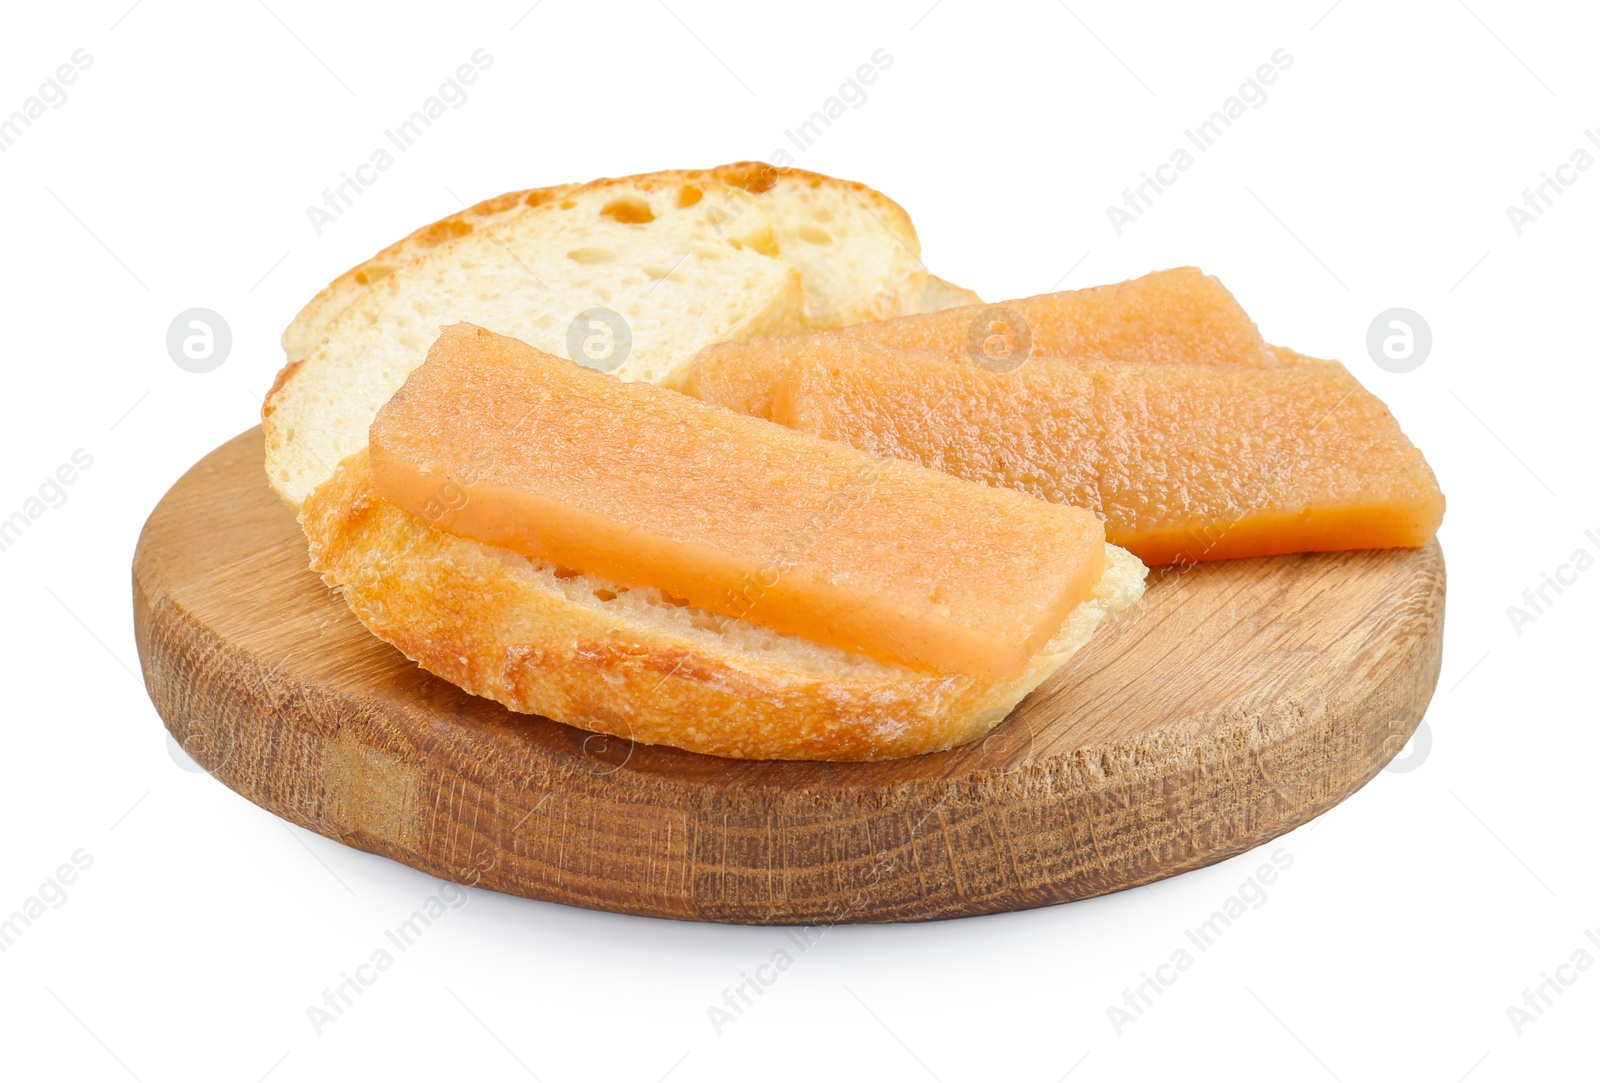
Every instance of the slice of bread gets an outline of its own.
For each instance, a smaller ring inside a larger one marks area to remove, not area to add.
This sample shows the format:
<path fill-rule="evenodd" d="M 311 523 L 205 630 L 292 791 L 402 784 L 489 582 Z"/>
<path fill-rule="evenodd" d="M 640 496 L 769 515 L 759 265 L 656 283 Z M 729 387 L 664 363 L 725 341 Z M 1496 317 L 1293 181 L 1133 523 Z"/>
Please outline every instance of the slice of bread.
<path fill-rule="evenodd" d="M 305 502 L 299 519 L 310 541 L 312 567 L 339 590 L 362 623 L 431 673 L 511 709 L 626 738 L 734 758 L 859 760 L 898 757 L 944 749 L 981 737 L 1083 645 L 1103 623 L 1142 596 L 1145 567 L 1124 550 L 1107 546 L 1107 569 L 1087 601 L 1078 607 L 1022 674 L 1002 680 L 932 674 L 872 659 L 687 606 L 653 589 L 621 586 L 443 532 L 382 499 L 373 484 L 366 451 L 350 456 Z"/>
<path fill-rule="evenodd" d="M 365 445 L 371 418 L 425 356 L 441 326 L 465 320 L 561 356 L 572 356 L 568 342 L 601 333 L 621 360 L 605 366 L 623 379 L 663 380 L 710 342 L 801 330 L 802 287 L 799 272 L 778 256 L 777 237 L 761 204 L 739 188 L 663 174 L 583 185 L 443 244 L 370 285 L 328 325 L 317 347 L 281 372 L 263 407 L 269 480 L 292 507 L 330 476 L 338 462 Z M 609 309 L 623 321 L 613 332 L 597 321 L 592 309 Z M 632 338 L 624 358 L 623 338 Z"/>
<path fill-rule="evenodd" d="M 740 162 L 705 170 L 679 170 L 647 175 L 659 181 L 732 185 L 755 196 L 770 218 L 778 237 L 779 254 L 800 270 L 806 294 L 804 315 L 808 328 L 821 329 L 856 322 L 981 303 L 977 295 L 927 273 L 920 261 L 920 244 L 910 218 L 898 204 L 865 185 L 795 169 L 781 170 L 763 163 Z M 583 186 L 572 184 L 510 192 L 484 201 L 419 229 L 338 277 L 309 302 L 283 332 L 282 345 L 290 362 L 304 358 L 320 342 L 328 325 L 374 284 L 439 247 L 474 231 L 497 230 L 528 208 L 542 205 Z"/>

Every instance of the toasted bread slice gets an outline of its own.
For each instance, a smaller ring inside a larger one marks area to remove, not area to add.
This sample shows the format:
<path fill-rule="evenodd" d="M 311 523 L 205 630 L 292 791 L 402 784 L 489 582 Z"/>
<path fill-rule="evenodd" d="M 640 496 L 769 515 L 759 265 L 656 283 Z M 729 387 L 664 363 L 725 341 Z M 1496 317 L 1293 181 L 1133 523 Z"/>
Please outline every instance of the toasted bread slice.
<path fill-rule="evenodd" d="M 981 736 L 1083 645 L 1102 624 L 1142 596 L 1145 569 L 1130 553 L 1107 546 L 1107 569 L 1092 592 L 1019 676 L 1001 679 L 940 675 L 866 657 L 683 605 L 650 588 L 627 587 L 542 563 L 439 530 L 382 499 L 373 484 L 367 452 L 353 454 L 305 502 L 299 519 L 310 541 L 312 567 L 340 591 L 360 621 L 431 673 L 515 710 L 634 740 L 733 758 L 861 760 L 905 756 L 949 748 Z"/>
<path fill-rule="evenodd" d="M 812 329 L 980 303 L 977 295 L 927 273 L 920 261 L 920 244 L 908 215 L 898 204 L 867 186 L 801 170 L 779 170 L 763 163 L 741 162 L 706 170 L 671 171 L 646 175 L 664 183 L 731 185 L 756 196 L 778 234 L 779 253 L 800 271 L 806 294 L 804 321 Z M 329 323 L 373 285 L 444 244 L 476 231 L 496 231 L 529 207 L 538 207 L 583 186 L 564 185 L 515 191 L 489 199 L 419 229 L 338 277 L 309 302 L 283 332 L 282 345 L 290 362 L 304 358 L 320 342 Z"/>
<path fill-rule="evenodd" d="M 443 325 L 465 320 L 561 356 L 571 356 L 569 341 L 603 333 L 612 353 L 606 368 L 624 379 L 662 380 L 687 362 L 699 348 L 720 340 L 790 332 L 801 328 L 801 275 L 777 255 L 777 237 L 761 205 L 741 189 L 664 175 L 587 184 L 506 219 L 499 227 L 460 235 L 378 281 L 335 318 L 314 350 L 282 371 L 263 408 L 269 480 L 292 507 L 332 474 L 337 462 L 364 446 L 371 419 L 423 358 Z M 620 315 L 623 325 L 611 331 L 589 311 L 598 308 Z"/>

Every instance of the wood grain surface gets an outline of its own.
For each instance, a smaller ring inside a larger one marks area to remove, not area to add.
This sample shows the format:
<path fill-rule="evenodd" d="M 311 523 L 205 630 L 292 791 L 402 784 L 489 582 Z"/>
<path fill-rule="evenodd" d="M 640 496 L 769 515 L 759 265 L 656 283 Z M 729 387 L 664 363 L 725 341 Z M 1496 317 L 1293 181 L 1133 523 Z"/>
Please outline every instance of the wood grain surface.
<path fill-rule="evenodd" d="M 261 431 L 251 430 L 211 453 L 173 486 L 146 523 L 133 562 L 136 635 L 150 697 L 175 738 L 219 780 L 272 813 L 327 836 L 445 878 L 520 895 L 630 914 L 748 923 L 832 923 L 930 919 L 1036 907 L 1132 887 L 1235 855 L 1310 820 L 1355 792 L 1400 750 L 1421 718 L 1439 676 L 1446 576 L 1439 547 L 1257 559 L 1152 571 L 1149 593 L 1023 703 L 987 740 L 942 754 L 866 764 L 727 761 L 588 733 L 537 717 L 516 715 L 427 674 L 367 632 L 307 567 L 305 538 L 263 477 Z"/>

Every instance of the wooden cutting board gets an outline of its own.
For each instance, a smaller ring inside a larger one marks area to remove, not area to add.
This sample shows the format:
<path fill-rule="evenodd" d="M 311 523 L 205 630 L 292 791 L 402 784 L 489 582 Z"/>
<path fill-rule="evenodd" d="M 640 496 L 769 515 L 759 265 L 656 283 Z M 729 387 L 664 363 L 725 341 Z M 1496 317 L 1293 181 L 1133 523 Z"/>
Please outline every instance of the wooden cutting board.
<path fill-rule="evenodd" d="M 917 920 L 1020 909 L 1103 894 L 1234 856 L 1314 818 L 1355 792 L 1404 746 L 1433 693 L 1440 667 L 1446 574 L 1437 542 L 1427 548 L 1248 560 L 1152 571 L 1147 597 L 1100 634 L 981 743 L 944 753 L 872 764 L 729 761 L 589 734 L 539 717 L 516 715 L 427 674 L 367 632 L 307 567 L 306 545 L 293 516 L 266 485 L 260 429 L 238 436 L 191 468 L 150 515 L 133 561 L 137 643 L 150 696 L 174 737 L 222 782 L 269 811 L 319 833 L 445 878 L 530 897 L 640 915 L 755 923 Z"/>

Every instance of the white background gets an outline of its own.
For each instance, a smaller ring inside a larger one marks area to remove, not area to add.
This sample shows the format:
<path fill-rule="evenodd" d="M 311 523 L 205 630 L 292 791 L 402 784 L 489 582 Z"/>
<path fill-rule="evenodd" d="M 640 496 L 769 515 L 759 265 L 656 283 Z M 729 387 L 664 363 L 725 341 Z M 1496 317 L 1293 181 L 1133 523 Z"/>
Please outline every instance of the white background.
<path fill-rule="evenodd" d="M 1204 5 L 900 0 L 885 4 L 541 3 L 339 6 L 297 0 L 10 5 L 0 44 L 0 115 L 16 107 L 78 47 L 94 58 L 75 86 L 0 157 L 5 348 L 0 517 L 16 510 L 79 447 L 94 463 L 1 559 L 7 699 L 0 765 L 0 913 L 10 913 L 80 848 L 93 864 L 0 958 L 0 1075 L 19 1078 L 198 1080 L 428 1078 L 543 1079 L 1313 1080 L 1594 1078 L 1600 966 L 1517 1034 L 1506 1009 L 1573 955 L 1600 922 L 1595 856 L 1597 569 L 1518 633 L 1506 609 L 1581 546 L 1600 557 L 1595 450 L 1598 169 L 1586 174 L 1518 237 L 1505 210 L 1600 128 L 1594 9 L 1498 0 Z M 1323 819 L 1260 851 L 1141 890 L 1032 912 L 924 925 L 834 928 L 720 1036 L 705 1009 L 787 941 L 780 930 L 631 919 L 475 891 L 320 1037 L 305 1012 L 440 883 L 284 824 L 175 760 L 136 673 L 128 566 L 143 518 L 185 467 L 255 421 L 286 321 L 328 279 L 415 226 L 505 189 L 766 155 L 880 46 L 894 64 L 797 163 L 879 186 L 915 215 L 930 268 L 993 299 L 1107 282 L 1190 262 L 1223 278 L 1273 341 L 1343 361 L 1392 407 L 1434 466 L 1450 501 L 1442 536 L 1451 574 L 1444 672 L 1427 720 L 1433 746 L 1414 771 L 1386 773 Z M 318 238 L 304 211 L 480 46 L 495 61 L 455 109 Z M 1119 238 L 1104 211 L 1279 47 L 1294 59 L 1268 94 Z M 1281 845 L 1294 860 L 1266 897 L 1135 1023 L 1117 1033 L 1106 1012 Z M 203 376 L 178 369 L 163 344 L 172 317 L 199 305 L 224 315 L 235 340 L 225 365 Z M 1395 305 L 1420 312 L 1433 329 L 1433 353 L 1414 373 L 1380 371 L 1364 347 L 1370 320 Z"/>

